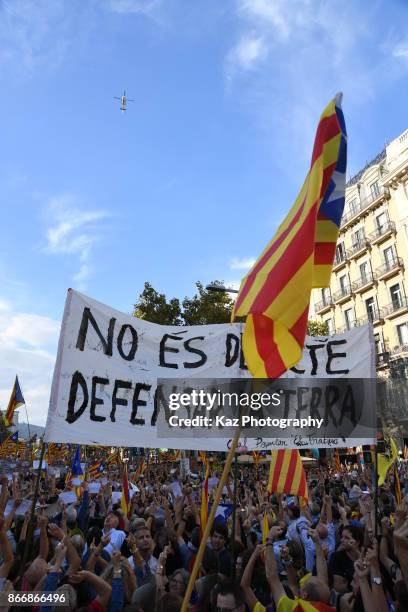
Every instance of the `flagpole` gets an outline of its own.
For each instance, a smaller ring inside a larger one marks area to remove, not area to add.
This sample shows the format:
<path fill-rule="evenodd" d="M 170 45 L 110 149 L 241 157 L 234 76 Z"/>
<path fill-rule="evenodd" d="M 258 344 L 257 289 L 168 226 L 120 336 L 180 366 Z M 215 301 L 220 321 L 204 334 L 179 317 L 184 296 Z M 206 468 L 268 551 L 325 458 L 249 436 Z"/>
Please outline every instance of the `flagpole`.
<path fill-rule="evenodd" d="M 24 403 L 25 410 L 27 422 L 28 432 L 28 436 L 29 440 L 31 439 L 31 435 L 29 419 L 28 414 L 26 403 Z"/>
<path fill-rule="evenodd" d="M 231 548 L 233 565 L 232 568 L 232 579 L 235 580 L 236 576 L 236 545 L 235 541 L 236 531 L 236 511 L 237 489 L 238 461 L 238 455 L 239 454 L 235 453 L 234 465 L 233 484 L 234 488 L 233 495 L 232 532 L 232 541 Z"/>
<path fill-rule="evenodd" d="M 191 573 L 186 592 L 184 596 L 181 612 L 187 612 L 189 603 L 195 582 L 205 550 L 207 541 L 211 531 L 215 516 L 222 494 L 235 454 L 238 444 L 241 431 L 241 427 L 238 427 L 237 429 L 231 445 L 220 481 L 219 481 L 216 493 L 214 497 L 211 509 L 204 532 L 202 536 L 199 549 Z"/>
<path fill-rule="evenodd" d="M 34 493 L 31 509 L 31 512 L 27 530 L 26 535 L 22 562 L 20 570 L 20 575 L 21 579 L 24 574 L 28 556 L 30 550 L 32 545 L 32 539 L 35 514 L 35 510 L 38 497 L 41 477 L 42 465 L 46 446 L 44 441 L 42 437 L 41 442 L 41 451 Z"/>
<path fill-rule="evenodd" d="M 375 452 L 375 461 L 374 465 L 375 469 L 375 478 L 374 487 L 375 485 L 374 494 L 374 510 L 375 514 L 374 519 L 374 535 L 376 539 L 378 535 L 378 453 L 377 442 L 374 446 Z"/>

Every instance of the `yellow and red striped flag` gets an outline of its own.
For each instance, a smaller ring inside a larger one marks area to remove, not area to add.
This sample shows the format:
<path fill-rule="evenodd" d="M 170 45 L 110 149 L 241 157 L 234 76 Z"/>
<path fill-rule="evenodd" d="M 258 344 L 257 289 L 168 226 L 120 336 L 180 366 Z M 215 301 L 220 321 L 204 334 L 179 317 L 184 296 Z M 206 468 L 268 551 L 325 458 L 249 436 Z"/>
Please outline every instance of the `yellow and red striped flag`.
<path fill-rule="evenodd" d="M 405 460 L 408 460 L 408 447 L 406 444 L 404 447 L 404 456 Z"/>
<path fill-rule="evenodd" d="M 136 484 L 137 480 L 143 475 L 146 469 L 147 465 L 145 459 L 142 459 L 133 475 L 132 479 L 131 479 L 134 484 Z"/>
<path fill-rule="evenodd" d="M 19 407 L 25 404 L 25 401 L 23 396 L 21 390 L 17 376 L 16 376 L 12 391 L 6 412 L 5 417 L 5 426 L 8 427 L 12 425 L 13 421 L 14 411 Z"/>
<path fill-rule="evenodd" d="M 335 450 L 334 462 L 334 466 L 337 473 L 341 472 L 341 463 L 338 449 Z"/>
<path fill-rule="evenodd" d="M 118 448 L 115 451 L 108 456 L 105 462 L 106 467 L 107 466 L 118 465 L 120 457 Z"/>
<path fill-rule="evenodd" d="M 209 499 L 208 488 L 208 484 L 210 469 L 210 464 L 208 459 L 204 457 L 205 463 L 204 462 L 205 470 L 205 475 L 203 484 L 201 501 L 200 516 L 200 524 L 201 534 L 203 534 L 207 523 L 208 517 L 208 507 Z"/>
<path fill-rule="evenodd" d="M 207 460 L 206 452 L 204 451 L 198 451 L 198 454 L 201 461 L 204 467 L 205 467 Z"/>
<path fill-rule="evenodd" d="M 247 316 L 243 337 L 243 348 L 246 364 L 254 377 L 265 378 L 277 378 L 300 360 L 306 334 L 311 288 L 329 286 L 332 267 L 344 204 L 347 153 L 345 124 L 341 108 L 341 94 L 338 94 L 323 111 L 317 129 L 309 172 L 294 204 L 273 238 L 242 282 L 233 310 L 232 318 Z"/>
<path fill-rule="evenodd" d="M 68 471 L 65 478 L 65 483 L 64 481 L 65 487 L 71 485 L 72 474 L 70 469 Z"/>
<path fill-rule="evenodd" d="M 125 516 L 129 519 L 130 507 L 130 499 L 129 490 L 128 475 L 127 464 L 124 464 L 123 468 L 122 479 L 122 486 L 121 507 Z"/>
<path fill-rule="evenodd" d="M 308 493 L 306 477 L 299 451 L 296 449 L 288 450 L 279 450 L 271 452 L 271 460 L 268 487 L 268 493 L 285 493 L 298 496 L 304 500 L 308 500 Z"/>

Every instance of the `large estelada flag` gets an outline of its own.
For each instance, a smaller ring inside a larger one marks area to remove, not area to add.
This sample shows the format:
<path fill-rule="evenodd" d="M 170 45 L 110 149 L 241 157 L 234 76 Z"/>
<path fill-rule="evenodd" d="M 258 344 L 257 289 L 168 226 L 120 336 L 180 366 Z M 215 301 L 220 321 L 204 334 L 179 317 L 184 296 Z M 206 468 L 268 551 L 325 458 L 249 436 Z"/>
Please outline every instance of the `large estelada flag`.
<path fill-rule="evenodd" d="M 5 424 L 7 428 L 13 424 L 13 416 L 16 409 L 21 406 L 25 404 L 25 401 L 19 384 L 18 377 L 16 376 L 11 395 L 6 412 L 5 419 Z"/>
<path fill-rule="evenodd" d="M 283 450 L 272 451 L 268 486 L 268 493 L 285 493 L 298 496 L 304 500 L 308 500 L 308 493 L 306 477 L 300 454 L 297 449 L 290 450 L 288 449 Z"/>
<path fill-rule="evenodd" d="M 347 152 L 345 123 L 341 107 L 341 94 L 338 94 L 323 111 L 317 129 L 309 171 L 295 203 L 273 238 L 242 282 L 233 311 L 232 318 L 247 316 L 243 338 L 243 348 L 245 360 L 252 375 L 261 378 L 277 378 L 301 359 L 306 332 L 311 290 L 316 287 L 324 287 L 329 285 L 340 223 L 344 207 Z"/>

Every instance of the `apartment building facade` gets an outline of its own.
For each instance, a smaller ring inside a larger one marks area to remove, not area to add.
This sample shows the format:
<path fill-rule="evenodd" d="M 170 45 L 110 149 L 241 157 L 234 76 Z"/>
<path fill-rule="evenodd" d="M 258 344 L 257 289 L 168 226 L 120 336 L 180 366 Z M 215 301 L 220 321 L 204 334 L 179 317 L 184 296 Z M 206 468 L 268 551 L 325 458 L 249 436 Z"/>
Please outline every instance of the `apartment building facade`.
<path fill-rule="evenodd" d="M 313 291 L 310 316 L 327 324 L 330 333 L 338 333 L 366 323 L 372 324 L 376 345 L 378 375 L 383 376 L 408 376 L 408 129 L 389 144 L 380 154 L 347 183 L 345 208 L 341 223 L 330 287 Z"/>

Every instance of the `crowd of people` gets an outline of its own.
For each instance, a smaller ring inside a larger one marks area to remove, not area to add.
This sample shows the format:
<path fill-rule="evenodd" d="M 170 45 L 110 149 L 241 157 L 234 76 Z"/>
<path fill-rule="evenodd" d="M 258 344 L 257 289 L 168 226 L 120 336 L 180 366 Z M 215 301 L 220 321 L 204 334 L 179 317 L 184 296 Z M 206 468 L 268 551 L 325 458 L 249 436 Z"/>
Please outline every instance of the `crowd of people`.
<path fill-rule="evenodd" d="M 403 502 L 396 504 L 393 476 L 389 476 L 374 500 L 373 471 L 370 466 L 342 466 L 340 473 L 328 466 L 307 469 L 308 503 L 286 494 L 268 494 L 268 465 L 240 466 L 235 489 L 232 475 L 223 491 L 222 508 L 231 508 L 235 499 L 235 512 L 217 512 L 189 602 L 189 610 L 196 612 L 329 611 L 408 612 L 408 463 L 401 461 L 399 467 Z M 98 611 L 173 612 L 180 611 L 201 539 L 200 510 L 203 475 L 183 475 L 171 465 L 159 463 L 150 465 L 133 486 L 128 515 L 123 511 L 118 493 L 122 487 L 120 466 L 115 467 L 95 484 L 85 479 L 75 486 L 62 472 L 44 471 L 40 481 L 38 500 L 32 513 L 31 504 L 35 494 L 36 474 L 33 470 L 16 470 L 14 474 L 1 476 L 0 511 L 0 582 L 2 610 L 22 606 L 45 612 L 55 609 Z M 213 468 L 209 482 L 209 503 L 214 493 L 220 474 Z M 77 502 L 71 495 L 76 488 Z"/>

